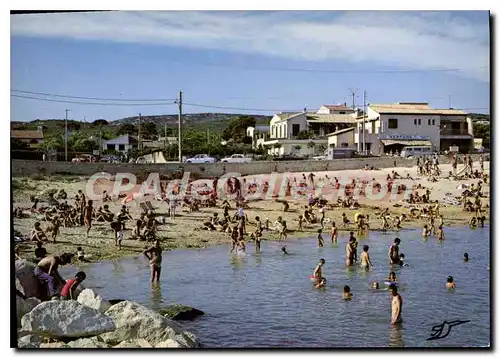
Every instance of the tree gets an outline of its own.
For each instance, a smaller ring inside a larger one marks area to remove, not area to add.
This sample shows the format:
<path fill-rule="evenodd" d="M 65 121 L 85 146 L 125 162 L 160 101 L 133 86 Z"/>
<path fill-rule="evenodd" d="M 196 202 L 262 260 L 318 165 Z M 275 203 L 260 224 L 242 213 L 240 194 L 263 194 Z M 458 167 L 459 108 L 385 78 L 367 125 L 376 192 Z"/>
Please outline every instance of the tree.
<path fill-rule="evenodd" d="M 43 144 L 41 144 L 41 147 L 45 149 L 53 149 L 60 150 L 64 149 L 65 146 L 63 138 L 64 137 L 59 134 L 55 134 L 55 135 L 45 137 L 44 140 Z"/>
<path fill-rule="evenodd" d="M 491 130 L 490 125 L 486 124 L 473 124 L 473 134 L 475 138 L 482 138 L 483 140 L 483 145 L 486 149 L 490 147 L 490 134 Z"/>
<path fill-rule="evenodd" d="M 327 149 L 327 146 L 324 144 L 319 144 L 318 146 L 318 150 L 320 153 L 324 153 Z"/>
<path fill-rule="evenodd" d="M 297 139 L 310 139 L 314 138 L 314 132 L 312 131 L 306 130 L 302 130 L 304 131 L 300 131 L 297 135 Z"/>
<path fill-rule="evenodd" d="M 107 121 L 103 119 L 98 119 L 92 122 L 92 126 L 97 127 L 102 126 L 106 126 L 108 125 L 108 121 Z"/>
<path fill-rule="evenodd" d="M 147 122 L 145 123 L 141 123 L 141 137 L 144 139 L 153 139 L 157 134 L 157 128 L 155 123 L 151 122 Z"/>
<path fill-rule="evenodd" d="M 241 117 L 236 117 L 230 120 L 227 128 L 223 130 L 222 137 L 224 140 L 228 140 L 232 138 L 236 142 L 242 142 L 248 144 L 252 144 L 252 137 L 247 137 L 246 132 L 247 128 L 251 126 L 255 126 L 256 122 L 254 118 L 250 116 L 239 116 Z"/>
<path fill-rule="evenodd" d="M 133 124 L 121 124 L 117 132 L 118 135 L 126 135 L 124 134 L 134 135 L 138 132 L 136 128 Z"/>
<path fill-rule="evenodd" d="M 11 150 L 17 150 L 24 149 L 28 148 L 28 144 L 22 141 L 17 138 L 11 138 Z"/>

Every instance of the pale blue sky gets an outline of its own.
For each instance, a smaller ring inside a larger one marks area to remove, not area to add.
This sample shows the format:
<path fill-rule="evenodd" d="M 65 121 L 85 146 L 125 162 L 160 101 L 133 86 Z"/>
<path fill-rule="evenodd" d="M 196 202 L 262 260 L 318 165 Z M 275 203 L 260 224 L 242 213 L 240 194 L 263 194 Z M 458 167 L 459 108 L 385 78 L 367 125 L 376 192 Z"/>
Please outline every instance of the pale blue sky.
<path fill-rule="evenodd" d="M 11 90 L 86 97 L 133 99 L 168 99 L 157 106 L 105 106 L 50 102 L 11 97 L 11 120 L 29 121 L 39 118 L 63 118 L 65 108 L 71 109 L 70 118 L 92 120 L 99 118 L 113 120 L 141 113 L 145 115 L 177 113 L 172 101 L 182 89 L 186 103 L 251 109 L 247 111 L 185 106 L 185 112 L 217 112 L 271 114 L 279 110 L 317 109 L 321 104 L 352 103 L 348 88 L 359 88 L 356 104 L 362 105 L 362 91 L 366 89 L 370 103 L 392 103 L 400 101 L 428 101 L 433 107 L 448 108 L 451 95 L 452 106 L 475 112 L 489 113 L 489 12 L 335 12 L 331 11 L 237 12 L 120 12 L 24 15 L 11 15 Z M 23 92 L 10 92 L 16 95 L 41 97 Z M 80 101 L 76 99 L 41 96 L 52 99 Z"/>

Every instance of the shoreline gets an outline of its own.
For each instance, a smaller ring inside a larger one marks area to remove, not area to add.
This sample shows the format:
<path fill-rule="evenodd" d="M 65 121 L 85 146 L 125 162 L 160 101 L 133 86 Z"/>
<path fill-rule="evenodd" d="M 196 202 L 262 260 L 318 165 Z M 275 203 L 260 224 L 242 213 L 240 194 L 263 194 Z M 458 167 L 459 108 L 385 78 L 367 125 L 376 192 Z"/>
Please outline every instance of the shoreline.
<path fill-rule="evenodd" d="M 129 239 L 134 222 L 129 220 L 126 223 L 125 238 L 120 252 L 115 246 L 112 232 L 108 223 L 94 222 L 88 239 L 85 238 L 85 228 L 80 226 L 66 228 L 61 226 L 57 244 L 49 243 L 44 245 L 49 254 L 59 254 L 63 252 L 76 252 L 76 246 L 82 246 L 89 261 L 111 260 L 127 257 L 140 256 L 146 247 L 150 247 L 151 243 Z M 216 212 L 222 217 L 222 208 L 200 208 L 200 212 L 180 212 L 180 216 L 173 219 L 165 217 L 169 205 L 147 197 L 158 210 L 157 219 L 161 222 L 164 215 L 166 224 L 158 226 L 158 236 L 165 251 L 176 249 L 198 249 L 215 245 L 232 243 L 229 234 L 218 231 L 199 230 L 204 222 Z M 360 209 L 352 209 L 335 207 L 326 211 L 325 216 L 330 222 L 326 222 L 322 235 L 326 245 L 330 240 L 331 220 L 335 221 L 339 232 L 339 242 L 344 240 L 352 230 L 358 236 L 357 228 L 352 224 L 346 228 L 342 228 L 342 213 L 346 213 L 348 218 L 352 223 L 354 214 L 358 212 L 370 216 L 370 231 L 381 231 L 381 220 L 376 217 L 376 213 L 388 207 L 392 217 L 404 213 L 408 214 L 410 207 L 426 207 L 431 204 L 422 204 L 412 205 L 401 202 L 402 194 L 395 201 L 388 196 L 375 201 L 362 197 L 358 200 Z M 279 215 L 288 222 L 288 239 L 302 239 L 316 236 L 320 223 L 305 227 L 303 232 L 294 231 L 297 227 L 297 218 L 302 212 L 307 199 L 303 197 L 298 199 L 286 199 L 290 205 L 289 211 L 283 212 L 281 203 L 274 200 L 251 201 L 245 213 L 251 223 L 255 223 L 255 217 L 259 215 L 263 222 L 269 217 L 271 228 Z M 461 206 L 448 205 L 441 202 L 444 195 L 451 192 L 455 197 L 460 191 L 456 187 L 463 183 L 476 183 L 477 179 L 454 181 L 442 179 L 436 183 L 432 183 L 422 178 L 410 182 L 431 188 L 431 201 L 438 200 L 442 203 L 440 210 L 444 217 L 445 233 L 446 227 L 467 226 L 472 213 L 462 211 Z M 31 207 L 29 196 L 37 193 L 37 189 L 63 188 L 68 194 L 68 203 L 71 204 L 75 194 L 80 189 L 85 190 L 86 181 L 70 178 L 48 181 L 16 178 L 13 195 L 14 206 Z M 326 174 L 330 177 L 345 175 L 354 178 L 375 178 L 380 183 L 393 169 L 403 176 L 407 173 L 416 178 L 416 168 L 389 168 L 376 171 L 366 171 L 360 170 L 333 172 L 315 172 L 316 178 L 322 177 Z M 29 233 L 35 221 L 39 220 L 44 228 L 48 225 L 33 214 L 28 218 L 14 218 L 14 228 L 24 234 Z M 20 243 L 19 257 L 29 259 L 34 257 L 35 242 Z M 425 221 L 421 219 L 412 219 L 401 224 L 403 229 L 421 229 Z M 127 205 L 134 220 L 138 218 L 140 211 L 138 203 L 133 201 Z M 263 241 L 277 241 L 279 235 L 271 231 L 263 231 Z M 114 214 L 120 210 L 121 202 L 107 203 Z M 251 243 L 248 235 L 255 230 L 255 225 L 247 224 L 247 235 L 244 240 Z M 483 201 L 489 205 L 489 183 L 483 189 L 487 196 Z M 247 180 L 257 179 L 268 180 L 265 176 L 247 176 Z M 230 216 L 234 215 L 236 209 L 231 201 Z M 106 185 L 100 185 L 95 191 L 106 190 Z M 484 213 L 489 224 L 489 206 Z M 441 166 L 443 173 L 448 171 L 446 164 Z M 303 173 L 292 173 L 299 179 Z M 102 205 L 101 201 L 96 201 L 94 207 Z M 399 231 L 387 230 L 396 236 Z"/>

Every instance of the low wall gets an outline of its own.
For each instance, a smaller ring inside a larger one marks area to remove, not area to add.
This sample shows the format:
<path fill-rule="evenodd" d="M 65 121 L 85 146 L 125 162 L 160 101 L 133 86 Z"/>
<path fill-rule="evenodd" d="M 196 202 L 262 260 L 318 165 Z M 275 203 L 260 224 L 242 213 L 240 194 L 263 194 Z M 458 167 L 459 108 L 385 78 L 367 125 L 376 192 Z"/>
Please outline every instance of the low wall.
<path fill-rule="evenodd" d="M 182 167 L 185 172 L 199 173 L 201 178 L 218 177 L 226 173 L 240 173 L 241 175 L 266 174 L 273 172 L 300 172 L 345 170 L 350 169 L 362 169 L 366 164 L 379 168 L 385 168 L 397 166 L 404 167 L 415 166 L 416 160 L 409 160 L 396 157 L 369 157 L 367 158 L 351 158 L 320 161 L 256 161 L 244 164 L 228 163 L 195 164 L 185 163 L 149 164 L 103 163 L 82 163 L 60 162 L 49 162 L 12 159 L 12 176 L 28 176 L 34 174 L 60 174 L 84 176 L 89 176 L 95 173 L 104 172 L 114 175 L 118 173 L 128 173 L 144 175 L 150 173 L 168 174 Z M 441 155 L 440 164 L 451 163 L 450 158 Z"/>

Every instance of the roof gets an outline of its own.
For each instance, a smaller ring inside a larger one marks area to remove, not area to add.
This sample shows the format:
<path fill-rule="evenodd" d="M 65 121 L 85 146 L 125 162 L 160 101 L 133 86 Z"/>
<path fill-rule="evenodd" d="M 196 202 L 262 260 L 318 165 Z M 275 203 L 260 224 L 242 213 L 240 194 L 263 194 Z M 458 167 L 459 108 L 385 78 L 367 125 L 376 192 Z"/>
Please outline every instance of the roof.
<path fill-rule="evenodd" d="M 27 130 L 11 130 L 11 138 L 26 139 L 44 139 L 43 132 L 39 131 Z"/>
<path fill-rule="evenodd" d="M 350 127 L 345 129 L 344 129 L 336 131 L 336 132 L 331 133 L 327 135 L 328 137 L 337 135 L 351 131 L 355 129 L 355 127 Z"/>
<path fill-rule="evenodd" d="M 343 104 L 340 105 L 322 105 L 322 107 L 325 107 L 329 109 L 330 110 L 351 110 L 353 109 L 346 106 Z"/>
<path fill-rule="evenodd" d="M 250 127 L 255 129 L 254 130 L 262 132 L 269 132 L 270 128 L 270 126 L 264 125 L 258 125 Z"/>
<path fill-rule="evenodd" d="M 292 118 L 293 117 L 298 116 L 304 114 L 304 112 L 279 112 L 281 113 L 276 113 L 275 116 L 276 116 L 282 120 L 287 120 Z"/>
<path fill-rule="evenodd" d="M 370 104 L 369 108 L 381 114 L 418 114 L 441 115 L 467 115 L 467 113 L 461 110 L 451 109 L 434 109 L 430 107 L 427 103 L 399 103 L 397 104 Z"/>
<path fill-rule="evenodd" d="M 116 138 L 105 141 L 105 144 L 134 144 L 138 142 L 136 138 L 130 135 L 126 134 Z"/>
<path fill-rule="evenodd" d="M 356 121 L 352 114 L 324 114 L 312 113 L 308 113 L 307 120 L 308 122 L 313 123 L 355 123 Z"/>

